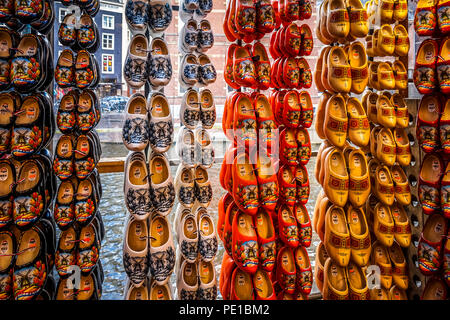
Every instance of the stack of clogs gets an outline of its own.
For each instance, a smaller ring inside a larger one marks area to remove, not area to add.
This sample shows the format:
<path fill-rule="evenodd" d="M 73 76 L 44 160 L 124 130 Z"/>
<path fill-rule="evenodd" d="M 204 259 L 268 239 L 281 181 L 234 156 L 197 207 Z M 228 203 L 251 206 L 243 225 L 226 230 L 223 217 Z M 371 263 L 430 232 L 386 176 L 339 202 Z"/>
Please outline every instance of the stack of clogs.
<path fill-rule="evenodd" d="M 164 34 L 172 20 L 172 8 L 169 1 L 155 1 L 142 3 L 128 0 L 125 6 L 125 18 L 132 34 L 123 70 L 125 80 L 133 94 L 126 105 L 122 135 L 124 145 L 130 151 L 124 164 L 124 196 L 128 214 L 124 228 L 123 247 L 123 263 L 127 278 L 124 293 L 124 300 L 172 300 L 172 289 L 169 281 L 175 266 L 175 249 L 172 230 L 169 219 L 175 200 L 175 190 L 169 162 L 166 154 L 173 142 L 173 119 L 168 100 L 162 90 L 172 80 L 172 65 L 167 43 L 164 39 Z"/>
<path fill-rule="evenodd" d="M 298 21 L 311 18 L 311 6 L 309 1 L 262 1 L 255 4 L 251 1 L 232 0 L 228 2 L 224 23 L 224 31 L 230 43 L 226 58 L 225 82 L 235 90 L 227 97 L 224 110 L 222 127 L 227 138 L 233 142 L 226 152 L 220 174 L 221 185 L 228 192 L 219 200 L 219 216 L 217 229 L 226 251 L 223 257 L 219 286 L 223 299 L 246 300 L 307 299 L 312 287 L 312 270 L 306 248 L 310 246 L 312 229 L 305 205 L 309 197 L 309 183 L 308 174 L 305 167 L 311 157 L 311 146 L 307 129 L 311 126 L 313 115 L 312 101 L 307 91 L 298 91 L 312 86 L 311 71 L 305 57 L 311 53 L 313 45 L 311 31 L 306 23 L 299 26 Z M 273 30 L 269 52 L 274 60 L 272 65 L 262 39 Z M 269 97 L 260 91 L 274 88 Z"/>
<path fill-rule="evenodd" d="M 180 160 L 175 179 L 175 189 L 179 202 L 176 212 L 174 227 L 178 245 L 176 270 L 177 282 L 177 296 L 179 300 L 217 300 L 217 279 L 214 262 L 218 249 L 218 242 L 214 220 L 208 208 L 213 198 L 212 188 L 208 171 L 214 163 L 215 156 L 213 142 L 208 130 L 213 128 L 216 120 L 216 112 L 213 92 L 207 87 L 216 81 L 217 73 L 207 54 L 214 45 L 214 37 L 210 23 L 207 19 L 207 15 L 213 10 L 213 1 L 194 1 L 182 0 L 179 13 L 180 21 L 184 22 L 179 39 L 179 50 L 183 53 L 182 62 L 179 67 L 179 83 L 186 90 L 182 100 L 179 116 L 181 124 L 177 139 L 176 150 Z"/>
<path fill-rule="evenodd" d="M 52 169 L 52 156 L 48 150 L 55 131 L 55 116 L 53 112 L 53 99 L 48 90 L 53 78 L 53 50 L 47 36 L 52 30 L 54 18 L 53 2 L 44 0 L 31 2 L 24 1 L 12 1 L 0 3 L 0 22 L 7 26 L 0 27 L 0 35 L 4 43 L 0 51 L 0 98 L 2 109 L 0 120 L 0 244 L 0 300 L 54 300 L 56 284 L 52 274 L 55 263 L 56 237 L 56 227 L 52 217 L 51 208 L 57 185 Z"/>
<path fill-rule="evenodd" d="M 450 283 L 450 232 L 448 228 L 450 216 L 450 200 L 448 196 L 450 183 L 449 172 L 450 164 L 449 157 L 450 151 L 449 118 L 450 114 L 449 83 L 447 72 L 450 62 L 450 38 L 449 19 L 446 14 L 449 5 L 444 1 L 426 1 L 420 0 L 417 4 L 414 20 L 415 31 L 420 38 L 421 42 L 416 55 L 413 81 L 418 91 L 423 96 L 419 105 L 416 126 L 417 137 L 421 150 L 424 156 L 421 162 L 419 181 L 419 200 L 421 204 L 423 213 L 423 229 L 418 245 L 417 257 L 419 270 L 426 278 L 421 298 L 425 300 L 447 300 Z"/>
<path fill-rule="evenodd" d="M 55 265 L 60 278 L 57 287 L 56 300 L 100 300 L 104 278 L 100 257 L 101 244 L 104 237 L 105 231 L 99 207 L 102 195 L 102 189 L 100 176 L 96 168 L 102 153 L 99 137 L 95 129 L 101 119 L 100 102 L 95 90 L 100 80 L 100 69 L 94 54 L 100 46 L 101 41 L 99 31 L 94 19 L 100 8 L 100 1 L 93 0 L 78 3 L 81 15 L 69 11 L 63 18 L 58 30 L 58 41 L 67 48 L 60 53 L 55 70 L 55 83 L 64 93 L 58 106 L 56 122 L 61 134 L 55 146 L 55 153 L 53 161 L 53 171 L 60 180 L 54 206 L 54 220 L 61 231 L 57 247 Z M 79 289 L 69 283 L 73 274 L 81 277 Z"/>

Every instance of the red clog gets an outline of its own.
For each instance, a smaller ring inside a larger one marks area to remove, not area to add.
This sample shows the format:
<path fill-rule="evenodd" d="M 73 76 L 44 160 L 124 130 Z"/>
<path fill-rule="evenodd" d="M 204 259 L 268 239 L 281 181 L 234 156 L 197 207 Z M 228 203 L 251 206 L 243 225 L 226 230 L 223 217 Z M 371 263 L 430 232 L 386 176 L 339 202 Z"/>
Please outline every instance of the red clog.
<path fill-rule="evenodd" d="M 284 125 L 289 128 L 297 128 L 300 123 L 302 114 L 302 110 L 297 91 L 293 90 L 288 91 L 284 97 L 284 104 L 282 114 L 282 120 Z M 295 140 L 295 134 L 294 137 Z"/>
<path fill-rule="evenodd" d="M 235 49 L 239 46 L 233 43 L 228 47 L 225 67 L 224 78 L 227 84 L 231 87 L 236 90 L 240 88 L 240 86 L 239 85 L 235 83 L 234 79 L 233 70 L 233 65 L 234 53 Z"/>
<path fill-rule="evenodd" d="M 264 0 L 256 3 L 256 29 L 263 33 L 271 33 L 275 29 L 276 25 L 275 11 L 270 0 Z"/>
<path fill-rule="evenodd" d="M 284 45 L 285 53 L 293 57 L 294 57 L 298 56 L 302 47 L 302 36 L 298 27 L 296 23 L 291 23 L 286 27 L 283 39 L 282 40 Z"/>
<path fill-rule="evenodd" d="M 256 146 L 257 142 L 257 124 L 255 110 L 253 104 L 248 95 L 240 95 L 236 100 L 234 105 L 234 109 L 233 126 L 235 139 L 238 145 L 243 146 L 248 150 L 252 150 Z"/>
<path fill-rule="evenodd" d="M 450 67 L 450 37 L 446 37 L 441 43 L 440 46 L 439 54 L 437 58 L 437 68 L 436 70 L 438 83 L 440 88 L 440 92 L 444 94 L 450 94 L 450 78 L 448 75 L 448 70 Z"/>
<path fill-rule="evenodd" d="M 420 170 L 419 181 L 419 199 L 422 206 L 423 212 L 428 215 L 438 211 L 440 208 L 440 182 L 445 169 L 444 162 L 438 154 L 433 153 L 431 154 L 426 154 L 423 160 L 422 166 Z"/>
<path fill-rule="evenodd" d="M 278 285 L 282 288 L 283 291 L 289 294 L 294 294 L 296 287 L 296 274 L 295 259 L 292 250 L 292 248 L 288 247 L 282 247 L 278 252 L 277 258 L 277 262 L 276 275 Z"/>
<path fill-rule="evenodd" d="M 311 291 L 313 278 L 311 265 L 307 250 L 302 246 L 300 246 L 294 250 L 294 254 L 296 265 L 296 289 L 305 295 L 309 295 Z"/>
<path fill-rule="evenodd" d="M 221 269 L 219 281 L 219 289 L 221 293 L 224 300 L 230 300 L 231 281 L 233 272 L 235 270 L 236 266 L 233 259 L 229 256 L 227 252 L 224 252 L 221 267 Z"/>
<path fill-rule="evenodd" d="M 256 30 L 256 8 L 253 0 L 236 0 L 236 8 L 235 21 L 236 29 L 241 33 L 247 36 L 253 34 Z"/>
<path fill-rule="evenodd" d="M 255 66 L 252 58 L 250 53 L 248 49 L 244 47 L 237 46 L 234 51 L 233 64 L 233 73 L 234 81 L 237 85 L 245 87 L 251 87 L 256 86 L 257 82 L 256 76 L 257 77 Z"/>
<path fill-rule="evenodd" d="M 258 245 L 259 250 L 258 255 L 260 267 L 264 270 L 271 272 L 275 266 L 275 261 L 276 257 L 275 230 L 271 216 L 266 210 L 260 209 L 257 214 L 254 218 L 254 225 L 256 226 L 256 230 Z"/>
<path fill-rule="evenodd" d="M 228 208 L 232 203 L 234 201 L 233 198 L 230 193 L 227 192 L 227 193 L 223 195 L 220 199 L 218 203 L 218 218 L 217 225 L 216 229 L 220 239 L 224 242 L 224 234 L 225 222 L 226 212 Z"/>
<path fill-rule="evenodd" d="M 286 203 L 290 206 L 294 206 L 296 202 L 296 191 L 297 193 L 296 184 L 296 180 L 289 166 L 282 166 L 278 172 L 278 183 L 280 190 L 280 198 Z"/>
<path fill-rule="evenodd" d="M 271 105 L 269 101 L 265 95 L 259 93 L 254 96 L 253 101 L 254 108 L 256 111 L 256 115 L 259 143 L 259 147 L 271 154 L 272 150 L 275 151 L 277 148 L 277 127 Z"/>
<path fill-rule="evenodd" d="M 240 33 L 237 29 L 235 22 L 236 18 L 236 9 L 237 1 L 239 0 L 230 0 L 229 3 L 229 11 L 230 9 L 229 15 L 227 21 L 228 30 L 233 37 L 237 39 L 242 40 L 244 36 L 244 35 Z"/>
<path fill-rule="evenodd" d="M 252 216 L 240 211 L 233 217 L 232 232 L 232 255 L 233 259 L 239 268 L 244 271 L 252 274 L 256 272 L 259 263 L 257 235 L 256 234 Z"/>
<path fill-rule="evenodd" d="M 287 88 L 295 89 L 299 86 L 300 78 L 300 72 L 297 63 L 296 59 L 291 57 L 292 58 L 286 58 L 283 65 L 282 74 L 283 81 Z"/>
<path fill-rule="evenodd" d="M 435 5 L 437 1 L 433 0 L 432 1 L 424 0 L 420 0 L 417 5 L 414 18 L 414 26 L 415 30 L 419 36 L 431 36 L 435 31 L 437 23 L 436 7 Z M 434 5 L 429 5 L 432 3 Z"/>
<path fill-rule="evenodd" d="M 297 221 L 299 238 L 301 246 L 306 247 L 310 247 L 311 242 L 312 238 L 312 229 L 310 217 L 304 204 L 297 203 L 294 208 L 294 213 Z"/>
<path fill-rule="evenodd" d="M 427 95 L 422 98 L 420 103 L 418 112 L 417 116 L 416 135 L 420 146 L 424 152 L 429 153 L 433 152 L 437 150 L 439 146 L 439 131 L 438 129 L 441 110 L 441 106 L 440 99 L 435 95 Z"/>
<path fill-rule="evenodd" d="M 419 241 L 418 252 L 418 262 L 421 273 L 428 276 L 435 274 L 439 271 L 442 264 L 442 249 L 444 237 L 447 235 L 447 221 L 441 214 L 434 214 L 428 218 Z"/>
<path fill-rule="evenodd" d="M 310 128 L 312 124 L 313 120 L 313 104 L 310 95 L 307 91 L 301 91 L 299 94 L 299 99 L 301 106 L 301 116 L 300 121 L 301 125 L 305 128 Z"/>
<path fill-rule="evenodd" d="M 247 154 L 243 153 L 238 153 L 233 163 L 232 172 L 233 188 L 232 192 L 235 202 L 242 211 L 250 215 L 256 215 L 259 204 L 259 194 L 257 179 L 255 174 L 255 170 Z"/>
<path fill-rule="evenodd" d="M 427 39 L 421 43 L 417 53 L 416 58 L 415 67 L 413 77 L 414 83 L 418 91 L 422 94 L 428 94 L 432 93 L 436 86 L 437 77 L 436 72 L 436 64 L 439 48 L 437 41 L 432 39 Z"/>
<path fill-rule="evenodd" d="M 300 0 L 299 3 L 300 7 L 299 8 L 300 20 L 306 20 L 312 17 L 312 8 L 310 0 Z"/>
<path fill-rule="evenodd" d="M 312 73 L 309 64 L 305 58 L 298 58 L 297 60 L 296 58 L 298 69 L 299 67 L 299 72 L 300 76 L 298 89 L 302 89 L 303 88 L 307 89 L 311 88 L 312 84 Z"/>
<path fill-rule="evenodd" d="M 307 169 L 304 165 L 298 164 L 300 165 L 294 166 L 296 167 L 291 167 L 296 181 L 297 189 L 297 199 L 299 203 L 304 204 L 305 204 L 305 206 L 309 199 L 310 190 L 310 186 Z"/>
<path fill-rule="evenodd" d="M 253 46 L 252 54 L 255 59 L 255 65 L 257 76 L 258 81 L 257 86 L 260 90 L 266 90 L 270 88 L 271 78 L 270 80 L 271 72 L 271 67 L 269 58 L 266 50 L 263 44 L 256 42 Z"/>
<path fill-rule="evenodd" d="M 303 24 L 300 28 L 301 44 L 299 52 L 299 55 L 303 56 L 307 56 L 311 55 L 313 48 L 314 45 L 313 40 L 313 36 L 312 32 L 310 28 L 307 24 Z"/>
<path fill-rule="evenodd" d="M 263 156 L 259 155 L 257 159 L 257 177 L 259 194 L 259 198 L 260 206 L 272 213 L 275 209 L 277 201 L 279 197 L 279 191 L 277 175 L 276 176 L 278 164 L 277 162 L 276 164 L 274 159 L 267 156 Z"/>
<path fill-rule="evenodd" d="M 295 129 L 289 128 L 284 128 L 280 134 L 280 160 L 284 165 L 291 166 L 296 166 L 298 162 L 297 161 L 297 156 L 298 158 L 297 151 L 298 153 L 297 143 L 295 137 Z"/>
<path fill-rule="evenodd" d="M 269 274 L 268 272 L 262 269 L 258 269 L 253 276 L 253 285 L 255 292 L 256 300 L 276 300 L 275 290 Z"/>
<path fill-rule="evenodd" d="M 448 0 L 439 0 L 441 1 L 437 1 L 437 7 L 436 5 L 437 15 L 437 23 L 441 34 L 446 35 L 450 33 L 450 18 L 447 14 L 447 11 L 450 6 L 450 1 Z"/>
<path fill-rule="evenodd" d="M 230 300 L 254 300 L 253 287 L 252 278 L 250 274 L 238 268 L 235 268 L 232 274 L 231 282 L 230 295 Z"/>
<path fill-rule="evenodd" d="M 272 57 L 274 60 L 281 56 L 277 49 L 276 48 L 276 43 L 278 31 L 271 33 L 269 48 L 269 52 Z"/>
<path fill-rule="evenodd" d="M 301 127 L 297 129 L 296 133 L 297 149 L 298 163 L 302 164 L 303 165 L 307 165 L 310 160 L 312 152 L 311 145 L 310 137 L 307 129 Z"/>
<path fill-rule="evenodd" d="M 228 255 L 232 256 L 232 225 L 234 217 L 240 210 L 239 209 L 235 202 L 233 201 L 228 207 L 225 215 L 225 219 L 223 235 L 224 240 L 223 241 L 224 246 L 225 250 Z"/>
<path fill-rule="evenodd" d="M 444 247 L 443 266 L 443 275 L 444 279 L 447 284 L 447 286 L 450 286 L 450 229 L 447 234 L 446 240 L 445 238 L 444 241 Z"/>
<path fill-rule="evenodd" d="M 230 17 L 231 5 L 231 1 L 229 1 L 227 6 L 223 22 L 223 27 L 224 33 L 226 37 L 229 42 L 233 42 L 237 40 L 237 39 L 234 34 L 230 31 L 228 22 L 229 22 Z"/>
<path fill-rule="evenodd" d="M 297 222 L 293 212 L 293 207 L 283 204 L 278 210 L 278 218 L 277 220 L 278 224 L 279 236 L 284 245 L 288 246 L 292 248 L 296 248 L 299 244 L 298 229 Z"/>

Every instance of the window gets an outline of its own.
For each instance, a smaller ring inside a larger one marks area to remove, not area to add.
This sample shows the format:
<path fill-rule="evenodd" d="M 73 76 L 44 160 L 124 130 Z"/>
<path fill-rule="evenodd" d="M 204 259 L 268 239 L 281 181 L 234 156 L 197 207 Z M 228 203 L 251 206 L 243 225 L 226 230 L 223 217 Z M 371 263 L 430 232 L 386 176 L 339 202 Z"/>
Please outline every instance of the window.
<path fill-rule="evenodd" d="M 102 15 L 102 27 L 105 29 L 114 29 L 115 19 L 115 17 L 114 16 L 106 15 Z"/>
<path fill-rule="evenodd" d="M 110 54 L 102 54 L 102 73 L 109 74 L 113 74 L 114 72 L 114 55 Z"/>
<path fill-rule="evenodd" d="M 66 15 L 67 15 L 68 12 L 69 14 L 69 10 L 65 8 L 60 8 L 59 11 L 59 23 L 61 23 Z"/>
<path fill-rule="evenodd" d="M 113 50 L 114 48 L 114 34 L 103 33 L 102 36 L 102 48 L 108 50 Z"/>

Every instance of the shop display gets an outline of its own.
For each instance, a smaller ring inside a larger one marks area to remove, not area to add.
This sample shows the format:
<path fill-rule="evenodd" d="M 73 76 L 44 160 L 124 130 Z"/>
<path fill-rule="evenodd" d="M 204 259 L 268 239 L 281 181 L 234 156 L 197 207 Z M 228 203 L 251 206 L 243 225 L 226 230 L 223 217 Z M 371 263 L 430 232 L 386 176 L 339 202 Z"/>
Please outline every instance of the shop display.
<path fill-rule="evenodd" d="M 56 124 L 61 134 L 55 145 L 55 153 L 53 161 L 53 171 L 60 181 L 56 195 L 53 218 L 60 231 L 57 245 L 55 266 L 59 277 L 55 299 L 60 300 L 97 300 L 101 298 L 104 276 L 100 256 L 101 245 L 105 234 L 105 229 L 99 207 L 102 195 L 101 179 L 97 168 L 102 152 L 99 137 L 95 129 L 101 118 L 100 104 L 96 91 L 100 78 L 100 69 L 94 54 L 100 46 L 100 36 L 94 17 L 100 8 L 97 0 L 77 4 L 80 9 L 80 15 L 71 10 L 64 16 L 58 30 L 58 41 L 67 48 L 62 51 L 58 57 L 54 76 L 55 84 L 65 92 L 57 107 Z M 76 288 L 68 283 L 76 269 L 80 269 L 80 288 Z"/>
<path fill-rule="evenodd" d="M 449 243 L 448 214 L 448 148 L 448 109 L 450 102 L 448 95 L 448 80 L 446 75 L 449 61 L 448 38 L 448 19 L 445 15 L 447 6 L 439 1 L 419 1 L 414 15 L 414 28 L 421 41 L 415 60 L 413 80 L 418 92 L 423 95 L 418 107 L 416 126 L 417 138 L 421 153 L 420 161 L 419 190 L 419 200 L 422 208 L 421 231 L 417 252 L 418 268 L 424 279 L 421 300 L 443 300 L 447 298 L 449 279 L 449 264 L 450 258 L 448 247 Z"/>
<path fill-rule="evenodd" d="M 55 133 L 55 116 L 53 112 L 53 97 L 49 88 L 53 75 L 53 51 L 48 40 L 48 34 L 52 29 L 54 18 L 53 8 L 50 1 L 40 1 L 39 6 L 16 2 L 10 6 L 1 5 L 0 22 L 6 23 L 6 27 L 0 27 L 0 36 L 3 40 L 3 45 L 0 51 L 0 62 L 2 66 L 0 74 L 0 98 L 2 109 L 0 120 L 0 155 L 0 205 L 2 209 L 0 216 L 0 300 L 54 300 L 56 282 L 52 272 L 56 261 L 56 227 L 52 217 L 52 203 L 57 190 L 56 178 L 52 173 L 52 156 L 48 149 Z"/>
<path fill-rule="evenodd" d="M 172 21 L 172 9 L 168 1 L 138 3 L 134 1 L 126 1 L 125 18 L 132 34 L 123 71 L 127 84 L 136 91 L 130 98 L 125 108 L 125 116 L 122 134 L 123 144 L 130 151 L 124 164 L 124 194 L 128 215 L 124 228 L 123 249 L 123 265 L 128 277 L 124 295 L 125 300 L 172 300 L 172 289 L 169 280 L 175 266 L 175 248 L 172 230 L 168 217 L 172 210 L 176 197 L 174 183 L 166 153 L 173 143 L 173 116 L 167 99 L 162 90 L 172 79 L 172 65 L 167 44 L 164 38 L 164 32 Z"/>
<path fill-rule="evenodd" d="M 306 167 L 311 155 L 311 146 L 308 131 L 313 119 L 313 108 L 311 98 L 306 90 L 312 86 L 312 76 L 307 60 L 303 57 L 311 54 L 313 46 L 312 33 L 306 22 L 298 26 L 297 21 L 311 18 L 311 7 L 309 2 L 282 5 L 277 1 L 263 1 L 257 4 L 233 0 L 228 2 L 224 22 L 224 31 L 230 43 L 226 57 L 224 75 L 226 83 L 234 89 L 228 96 L 225 103 L 222 127 L 224 133 L 232 143 L 225 155 L 220 174 L 220 181 L 223 188 L 228 191 L 219 201 L 218 233 L 225 246 L 220 279 L 220 290 L 224 300 L 246 300 L 307 299 L 312 287 L 312 270 L 306 248 L 310 246 L 312 231 L 308 213 L 305 206 L 309 197 L 309 180 Z M 271 32 L 269 51 L 261 41 Z M 268 97 L 260 91 L 273 88 Z M 269 52 L 274 61 L 270 63 Z"/>

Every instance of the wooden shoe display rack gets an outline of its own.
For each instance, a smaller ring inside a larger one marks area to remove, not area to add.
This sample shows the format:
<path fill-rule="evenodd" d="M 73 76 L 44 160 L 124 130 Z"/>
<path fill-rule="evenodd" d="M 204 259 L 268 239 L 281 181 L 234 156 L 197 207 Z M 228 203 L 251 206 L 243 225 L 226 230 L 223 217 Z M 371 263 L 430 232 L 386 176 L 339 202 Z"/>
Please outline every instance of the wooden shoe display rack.
<path fill-rule="evenodd" d="M 179 130 L 177 141 L 177 153 L 180 160 L 175 179 L 175 188 L 178 200 L 174 225 L 174 231 L 177 239 L 176 294 L 177 300 L 217 300 L 217 278 L 215 261 L 218 250 L 218 243 L 217 232 L 213 217 L 208 209 L 213 198 L 213 191 L 209 169 L 213 166 L 215 157 L 212 137 L 208 130 L 213 128 L 216 118 L 216 113 L 214 99 L 214 93 L 207 87 L 216 81 L 217 73 L 207 54 L 214 44 L 214 38 L 207 14 L 213 9 L 211 0 L 206 12 L 200 13 L 199 3 L 185 1 L 181 1 L 178 23 L 182 25 L 182 31 L 179 36 L 179 51 L 183 62 L 179 64 L 179 84 L 185 91 L 179 117 L 181 126 Z M 194 73 L 188 63 L 199 62 Z M 191 7 L 186 8 L 187 3 Z M 192 78 L 194 74 L 198 75 Z"/>
<path fill-rule="evenodd" d="M 227 4 L 224 26 L 224 31 L 230 44 L 226 58 L 225 82 L 235 90 L 230 92 L 226 100 L 223 117 L 223 129 L 226 136 L 233 142 L 225 154 L 220 174 L 221 186 L 228 191 L 219 201 L 218 233 L 226 250 L 223 257 L 219 285 L 223 300 L 307 300 L 312 287 L 312 271 L 307 249 L 310 245 L 312 233 L 311 224 L 305 205 L 309 197 L 309 179 L 306 167 L 311 155 L 311 145 L 307 129 L 311 126 L 313 117 L 312 100 L 306 90 L 312 86 L 312 77 L 308 62 L 304 57 L 309 56 L 313 48 L 312 34 L 306 20 L 311 17 L 311 3 L 307 1 L 260 1 L 256 5 L 251 1 L 229 0 Z M 266 50 L 269 46 L 272 63 Z"/>
<path fill-rule="evenodd" d="M 418 48 L 416 52 L 413 80 L 417 90 L 422 97 L 416 108 L 416 126 L 418 155 L 417 160 L 417 182 L 418 204 L 414 222 L 412 259 L 411 268 L 415 268 L 413 280 L 416 287 L 412 293 L 415 297 L 424 300 L 444 300 L 448 299 L 450 284 L 450 248 L 449 231 L 450 207 L 449 188 L 450 183 L 449 132 L 450 115 L 449 82 L 447 71 L 450 64 L 450 52 L 449 48 L 450 22 L 449 18 L 446 14 L 450 5 L 444 1 L 428 1 L 418 0 L 414 13 L 414 27 L 417 37 Z"/>
<path fill-rule="evenodd" d="M 315 270 L 316 281 L 325 300 L 386 300 L 407 299 L 406 291 L 409 287 L 408 255 L 411 244 L 411 217 L 414 201 L 414 190 L 409 183 L 411 158 L 416 156 L 410 145 L 411 133 L 411 123 L 405 101 L 407 94 L 407 73 L 403 58 L 397 59 L 393 57 L 406 57 L 409 50 L 408 31 L 398 22 L 407 19 L 406 1 L 379 3 L 369 1 L 363 8 L 361 1 L 325 0 L 319 8 L 319 23 L 315 33 L 326 46 L 321 52 L 314 77 L 318 88 L 323 92 L 317 111 L 316 132 L 324 141 L 318 152 L 316 168 L 316 179 L 324 188 L 317 200 L 312 224 L 323 243 L 317 247 Z M 373 61 L 379 57 L 383 57 L 380 62 Z"/>
<path fill-rule="evenodd" d="M 163 90 L 172 79 L 172 65 L 164 33 L 172 20 L 172 8 L 168 1 L 162 1 L 142 4 L 132 1 L 126 1 L 125 10 L 125 17 L 131 32 L 131 37 L 124 68 L 124 77 L 133 93 L 125 109 L 123 132 L 123 140 L 126 148 L 130 151 L 124 164 L 124 191 L 125 203 L 128 210 L 123 236 L 123 264 L 127 277 L 124 294 L 124 300 L 173 300 L 172 277 L 176 260 L 171 220 L 172 210 L 176 197 L 173 178 L 166 152 L 171 148 L 173 141 L 173 120 L 171 108 Z M 157 12 L 165 12 L 157 20 L 156 16 Z"/>
<path fill-rule="evenodd" d="M 68 10 L 61 23 L 55 22 L 55 28 L 58 28 L 58 40 L 65 48 L 57 58 L 54 79 L 56 86 L 64 93 L 57 107 L 56 122 L 59 136 L 54 148 L 53 172 L 60 179 L 56 194 L 53 219 L 60 230 L 56 250 L 55 265 L 59 278 L 55 296 L 56 300 L 101 300 L 104 277 L 100 256 L 102 243 L 105 233 L 102 217 L 99 207 L 102 195 L 102 186 L 97 166 L 102 152 L 99 138 L 95 129 L 101 118 L 100 103 L 96 91 L 100 78 L 100 70 L 94 54 L 99 48 L 101 39 L 95 19 L 100 7 L 99 1 L 93 0 L 83 4 L 67 6 Z"/>
<path fill-rule="evenodd" d="M 53 92 L 51 84 L 53 75 L 52 35 L 53 19 L 53 8 L 50 1 L 41 1 L 38 7 L 15 3 L 10 6 L 0 5 L 0 36 L 4 45 L 0 51 L 0 102 L 1 106 L 0 125 L 0 262 L 0 300 L 53 300 L 56 285 L 53 273 L 55 262 L 56 228 L 52 218 L 52 205 L 56 187 L 56 179 L 52 172 L 52 157 L 49 150 L 55 129 L 53 109 Z"/>

